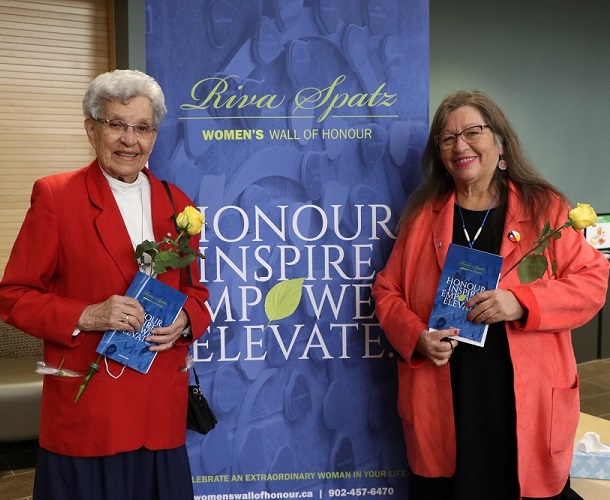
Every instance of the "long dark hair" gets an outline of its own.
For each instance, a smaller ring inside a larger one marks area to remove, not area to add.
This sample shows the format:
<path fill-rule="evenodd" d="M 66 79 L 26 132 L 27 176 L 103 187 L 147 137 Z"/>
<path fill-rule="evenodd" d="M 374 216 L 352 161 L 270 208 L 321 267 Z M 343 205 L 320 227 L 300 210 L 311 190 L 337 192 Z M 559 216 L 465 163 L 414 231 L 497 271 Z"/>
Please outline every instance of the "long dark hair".
<path fill-rule="evenodd" d="M 455 190 L 455 182 L 444 166 L 435 138 L 442 130 L 450 112 L 465 106 L 470 106 L 477 109 L 494 134 L 496 140 L 503 150 L 503 155 L 508 167 L 505 171 L 496 170 L 491 181 L 498 194 L 498 206 L 503 206 L 507 203 L 508 181 L 514 183 L 525 206 L 529 208 L 535 219 L 540 212 L 539 208 L 549 204 L 554 194 L 567 202 L 566 197 L 540 175 L 525 156 L 516 132 L 503 112 L 495 102 L 482 91 L 456 91 L 445 98 L 438 108 L 432 122 L 426 146 L 424 150 L 420 166 L 421 183 L 409 199 L 401 214 L 398 226 L 400 231 L 408 226 L 429 201 L 446 197 Z M 539 220 L 533 220 L 532 223 L 538 224 Z"/>

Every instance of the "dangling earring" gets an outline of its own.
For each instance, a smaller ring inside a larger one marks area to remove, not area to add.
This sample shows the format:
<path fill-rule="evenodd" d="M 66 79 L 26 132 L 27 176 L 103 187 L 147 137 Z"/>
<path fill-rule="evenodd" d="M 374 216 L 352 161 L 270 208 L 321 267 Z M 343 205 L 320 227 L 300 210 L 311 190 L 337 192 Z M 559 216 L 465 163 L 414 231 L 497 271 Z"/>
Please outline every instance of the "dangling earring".
<path fill-rule="evenodd" d="M 500 155 L 500 157 L 497 166 L 499 169 L 503 171 L 507 169 L 507 163 L 504 158 L 503 155 Z"/>

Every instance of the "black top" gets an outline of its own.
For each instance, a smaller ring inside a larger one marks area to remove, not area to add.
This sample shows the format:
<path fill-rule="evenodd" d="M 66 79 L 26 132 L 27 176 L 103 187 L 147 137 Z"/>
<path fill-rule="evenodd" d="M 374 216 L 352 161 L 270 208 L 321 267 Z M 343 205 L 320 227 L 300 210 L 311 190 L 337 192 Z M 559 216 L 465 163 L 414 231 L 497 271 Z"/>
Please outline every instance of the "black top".
<path fill-rule="evenodd" d="M 455 479 L 455 498 L 464 499 L 489 498 L 494 500 L 519 498 L 517 470 L 516 422 L 513 373 L 504 321 L 489 326 L 484 348 L 461 342 L 456 348 L 450 360 L 450 364 L 457 444 L 457 461 Z M 494 208 L 490 213 L 473 248 L 498 255 L 502 238 L 505 215 L 505 210 Z M 485 217 L 486 211 L 471 211 L 461 208 L 464 222 L 471 238 L 475 235 Z M 456 205 L 454 217 L 453 243 L 469 247 L 462 225 L 462 219 Z"/>

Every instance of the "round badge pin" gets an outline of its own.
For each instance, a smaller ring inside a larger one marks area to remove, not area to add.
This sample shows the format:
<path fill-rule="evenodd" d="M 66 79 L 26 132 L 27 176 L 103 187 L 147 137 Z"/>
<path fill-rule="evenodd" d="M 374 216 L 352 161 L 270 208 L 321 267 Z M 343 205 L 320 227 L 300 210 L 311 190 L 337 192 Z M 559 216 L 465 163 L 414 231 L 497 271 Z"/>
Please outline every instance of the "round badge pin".
<path fill-rule="evenodd" d="M 515 242 L 515 243 L 520 241 L 521 237 L 519 233 L 519 232 L 513 230 L 508 233 L 508 237 L 510 241 Z"/>

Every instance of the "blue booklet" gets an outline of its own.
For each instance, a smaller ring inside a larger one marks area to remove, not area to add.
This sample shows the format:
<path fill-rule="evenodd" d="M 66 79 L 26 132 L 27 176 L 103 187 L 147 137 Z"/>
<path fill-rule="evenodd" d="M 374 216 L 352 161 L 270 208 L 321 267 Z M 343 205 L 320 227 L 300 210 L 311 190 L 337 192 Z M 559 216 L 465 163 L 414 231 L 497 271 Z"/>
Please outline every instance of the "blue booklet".
<path fill-rule="evenodd" d="M 96 352 L 142 373 L 147 373 L 157 353 L 149 350 L 149 346 L 154 344 L 144 341 L 153 328 L 167 326 L 174 322 L 186 300 L 187 296 L 162 282 L 142 272 L 138 272 L 128 289 L 125 295 L 139 300 L 145 310 L 145 320 L 141 329 L 137 331 L 108 330 L 103 335 Z"/>
<path fill-rule="evenodd" d="M 503 260 L 501 256 L 450 243 L 447 256 L 439 282 L 431 315 L 428 324 L 429 328 L 436 330 L 455 328 L 460 329 L 460 334 L 450 338 L 483 347 L 489 324 L 476 324 L 465 319 L 472 308 L 466 308 L 465 303 L 473 296 L 483 291 L 495 289 L 499 281 Z"/>

